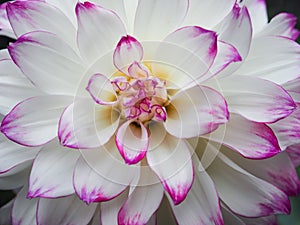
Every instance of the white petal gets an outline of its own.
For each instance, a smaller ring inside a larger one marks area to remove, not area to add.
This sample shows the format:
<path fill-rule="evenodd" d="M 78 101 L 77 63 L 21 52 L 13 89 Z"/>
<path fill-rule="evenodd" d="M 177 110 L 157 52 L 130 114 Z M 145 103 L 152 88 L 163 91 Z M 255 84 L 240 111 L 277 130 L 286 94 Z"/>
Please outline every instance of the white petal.
<path fill-rule="evenodd" d="M 196 156 L 194 159 L 194 164 L 195 176 L 193 185 L 186 198 L 182 203 L 176 206 L 171 202 L 170 203 L 175 216 L 178 223 L 184 225 L 196 225 L 203 224 L 224 225 L 223 221 L 219 203 L 219 198 L 217 192 L 211 179 L 204 169 Z"/>
<path fill-rule="evenodd" d="M 144 185 L 144 181 L 139 181 L 133 192 L 129 195 L 127 199 L 121 208 L 118 215 L 118 224 L 131 224 L 142 225 L 146 224 L 151 217 L 153 213 L 157 210 L 162 200 L 164 191 L 162 185 L 149 168 L 146 169 L 144 168 L 141 173 L 141 179 L 148 180 L 153 180 L 154 182 L 148 185 Z"/>
<path fill-rule="evenodd" d="M 114 49 L 120 39 L 126 32 L 123 24 L 119 17 L 113 12 L 88 2 L 83 3 L 78 3 L 76 7 L 76 12 L 78 24 L 78 31 L 77 36 L 79 49 L 83 57 L 88 63 L 92 63 L 97 59 L 110 51 Z"/>
<path fill-rule="evenodd" d="M 132 182 L 139 172 L 138 167 L 126 165 L 120 155 L 113 138 L 106 144 L 106 145 L 96 149 L 90 149 L 82 152 L 82 158 L 77 163 L 74 173 L 73 179 L 76 192 L 82 200 L 88 203 L 92 202 L 107 201 L 122 193 L 128 185 Z"/>
<path fill-rule="evenodd" d="M 15 63 L 19 66 L 22 71 L 32 82 L 35 86 L 43 90 L 52 94 L 74 94 L 78 83 L 83 73 L 83 69 L 81 60 L 68 44 L 53 34 L 45 32 L 31 32 L 22 36 L 15 42 L 8 47 L 11 56 Z"/>
<path fill-rule="evenodd" d="M 39 200 L 37 212 L 37 220 L 39 224 L 51 224 L 70 225 L 68 224 L 77 225 L 88 224 L 94 213 L 97 206 L 96 204 L 90 205 L 88 206 L 83 202 L 78 199 L 76 195 L 70 195 L 72 196 L 62 198 L 54 199 L 44 199 L 42 198 Z"/>
<path fill-rule="evenodd" d="M 7 14 L 6 7 L 8 3 L 6 2 L 5 2 L 0 5 L 0 35 L 2 35 L 7 36 L 12 38 L 16 38 L 9 21 L 8 18 Z"/>
<path fill-rule="evenodd" d="M 300 47 L 297 43 L 292 40 L 283 37 L 275 36 L 261 36 L 263 37 L 254 38 L 252 42 L 251 48 L 248 56 L 246 60 L 236 73 L 242 75 L 248 75 L 260 77 L 274 82 L 278 84 L 282 84 L 297 78 L 299 77 L 299 67 L 300 51 Z"/>
<path fill-rule="evenodd" d="M 189 9 L 188 13 L 184 22 L 185 25 L 197 25 L 206 28 L 210 29 L 212 28 L 222 20 L 232 9 L 234 5 L 235 1 L 233 0 L 229 0 L 225 1 L 221 0 L 190 0 L 189 3 Z"/>
<path fill-rule="evenodd" d="M 217 130 L 210 134 L 205 136 L 207 139 L 212 140 L 230 147 L 235 151 L 247 158 L 256 159 L 268 158 L 277 154 L 281 151 L 276 137 L 271 129 L 266 125 L 262 123 L 258 123 L 250 121 L 236 114 L 232 113 L 230 116 L 230 119 L 228 123 L 219 127 Z"/>
<path fill-rule="evenodd" d="M 211 76 L 218 74 L 220 72 L 226 68 L 232 63 L 242 61 L 242 59 L 236 48 L 232 45 L 222 41 L 218 41 L 217 44 L 218 51 L 214 61 L 208 72 L 212 74 Z"/>
<path fill-rule="evenodd" d="M 118 214 L 120 209 L 127 198 L 128 196 L 128 192 L 126 191 L 119 196 L 107 202 L 105 202 L 101 203 L 100 209 L 101 213 L 101 219 L 102 225 L 114 225 L 118 224 Z"/>
<path fill-rule="evenodd" d="M 118 112 L 114 110 L 111 106 L 100 106 L 98 105 L 90 99 L 81 99 L 77 100 L 66 109 L 60 119 L 58 135 L 61 143 L 65 146 L 73 148 L 94 148 L 105 144 L 111 137 L 117 129 L 119 122 L 120 117 Z"/>
<path fill-rule="evenodd" d="M 135 62 L 139 62 L 142 60 L 143 56 L 143 48 L 140 42 L 133 37 L 132 37 L 128 35 L 127 36 L 123 36 L 118 43 L 116 48 L 115 49 L 113 58 L 114 62 L 114 65 L 121 71 L 126 74 L 128 74 L 128 70 L 129 66 Z"/>
<path fill-rule="evenodd" d="M 21 165 L 21 169 L 18 168 L 19 166 L 17 166 L 9 171 L 9 172 L 2 174 L 0 174 L 0 189 L 4 190 L 8 190 L 17 189 L 23 186 L 24 186 L 25 182 L 27 185 L 28 175 L 29 177 L 30 167 L 32 165 L 27 165 L 27 168 L 24 168 L 23 164 Z"/>
<path fill-rule="evenodd" d="M 218 34 L 218 39 L 224 41 L 229 44 L 233 45 L 236 48 L 242 59 L 244 61 L 248 54 L 250 47 L 252 36 L 252 31 L 251 20 L 247 8 L 245 7 L 240 8 L 238 5 L 235 5 L 231 13 L 227 15 L 223 21 L 215 28 Z M 241 63 L 235 63 L 230 65 L 224 70 L 217 75 L 219 76 L 226 76 L 231 74 L 238 69 Z"/>
<path fill-rule="evenodd" d="M 190 83 L 195 83 L 195 81 L 201 82 L 209 78 L 212 75 L 206 76 L 206 73 L 212 64 L 217 53 L 217 37 L 216 33 L 196 26 L 191 26 L 185 27 L 179 29 L 167 36 L 159 46 L 153 59 L 152 68 L 154 74 L 167 81 L 167 87 L 178 88 L 183 87 Z"/>
<path fill-rule="evenodd" d="M 165 189 L 169 194 L 176 205 L 182 202 L 186 197 L 192 185 L 193 181 L 193 167 L 192 163 L 190 150 L 188 144 L 184 140 L 175 138 L 168 134 L 167 134 L 159 145 L 155 145 L 148 150 L 147 155 L 147 159 L 150 166 L 152 170 L 156 173 L 159 178 Z M 151 130 L 150 142 L 157 142 L 158 139 L 161 139 L 159 130 L 164 128 L 160 125 L 156 124 L 150 125 L 150 132 Z"/>
<path fill-rule="evenodd" d="M 1 128 L 1 132 L 5 134 L 8 138 L 22 145 L 29 146 L 39 146 L 44 144 L 48 142 L 52 139 L 57 136 L 57 130 L 58 126 L 59 118 L 64 109 L 72 100 L 72 98 L 67 96 L 55 96 L 46 95 L 27 99 L 14 107 L 10 113 L 6 115 L 2 121 Z"/>
<path fill-rule="evenodd" d="M 52 198 L 64 196 L 74 193 L 72 182 L 72 177 L 76 162 L 79 156 L 79 152 L 74 150 L 61 147 L 57 142 L 58 141 L 53 141 L 42 148 L 42 149 L 37 156 L 34 161 L 30 176 L 29 182 L 29 186 L 28 197 L 30 198 L 39 197 Z"/>
<path fill-rule="evenodd" d="M 297 104 L 297 107 L 293 113 L 286 118 L 283 119 L 273 124 L 270 124 L 270 126 L 273 130 L 278 139 L 280 147 L 283 149 L 291 145 L 300 143 L 300 104 Z"/>
<path fill-rule="evenodd" d="M 12 224 L 16 224 L 25 225 L 29 224 L 31 225 L 35 225 L 37 224 L 36 219 L 36 215 L 37 205 L 38 199 L 30 199 L 30 200 L 26 198 L 27 188 L 24 187 L 18 194 L 15 200 L 12 211 Z"/>
<path fill-rule="evenodd" d="M 88 83 L 88 85 L 86 89 L 89 93 L 95 102 L 101 105 L 112 105 L 116 103 L 116 94 L 110 81 L 107 77 L 101 74 L 94 74 L 90 79 Z"/>
<path fill-rule="evenodd" d="M 135 25 L 134 34 L 142 40 L 162 40 L 165 36 L 173 31 L 178 27 L 179 27 L 186 15 L 189 5 L 188 0 L 172 0 L 156 1 L 140 0 L 137 9 L 135 17 Z"/>
<path fill-rule="evenodd" d="M 44 144 L 48 142 L 56 136 L 57 128 L 59 117 L 62 112 L 64 108 L 71 100 L 71 98 L 66 96 L 37 96 L 39 97 L 30 98 L 20 103 L 12 109 L 12 110 L 2 121 L 1 128 L 1 132 L 5 134 L 8 138 L 14 141 L 23 145 L 30 146 L 36 146 Z"/>
<path fill-rule="evenodd" d="M 0 208 L 0 224 L 12 224 L 12 223 L 11 219 L 12 221 L 11 215 L 13 204 L 15 199 L 13 199 L 11 200 Z"/>
<path fill-rule="evenodd" d="M 12 169 L 21 164 L 32 162 L 33 158 L 34 159 L 40 148 L 29 148 L 21 146 L 15 143 L 10 141 L 5 137 L 1 134 L 0 137 L 0 174 L 8 171 Z"/>
<path fill-rule="evenodd" d="M 30 97 L 31 97 L 43 94 L 34 87 L 34 86 L 23 74 L 20 70 L 13 62 L 11 59 L 1 59 L 0 62 L 0 111 L 2 114 L 6 114 L 18 103 Z"/>
<path fill-rule="evenodd" d="M 273 35 L 274 36 L 282 36 L 290 38 L 294 40 L 299 36 L 299 32 L 295 27 L 297 20 L 297 19 L 294 15 L 287 13 L 281 13 L 277 15 L 276 15 L 264 29 L 256 35 L 256 37 L 261 36 Z"/>
<path fill-rule="evenodd" d="M 293 100 L 289 94 L 280 86 L 272 82 L 254 77 L 246 76 L 229 76 L 218 81 L 222 93 L 227 101 L 229 107 L 229 111 L 232 112 L 237 113 L 250 120 L 257 122 L 263 122 L 268 123 L 275 122 L 290 115 L 294 110 L 296 106 Z"/>
<path fill-rule="evenodd" d="M 207 171 L 213 180 L 216 186 L 221 199 L 233 212 L 243 216 L 252 217 L 268 216 L 274 214 L 282 213 L 286 214 L 290 212 L 290 203 L 287 195 L 279 189 L 263 180 L 257 178 L 241 168 L 221 153 L 220 152 Z"/>
<path fill-rule="evenodd" d="M 167 115 L 167 119 L 164 125 L 167 131 L 171 134 L 179 138 L 187 138 L 194 137 L 212 132 L 214 130 L 221 124 L 226 123 L 228 119 L 227 105 L 224 98 L 217 92 L 207 87 L 203 86 L 195 86 L 187 90 L 183 90 L 175 95 L 171 100 L 170 105 L 166 106 Z"/>
<path fill-rule="evenodd" d="M 245 5 L 247 8 L 249 12 L 251 19 L 253 31 L 254 35 L 255 34 L 264 29 L 268 22 L 267 8 L 266 1 L 264 0 L 248 0 L 244 1 Z"/>
<path fill-rule="evenodd" d="M 258 177 L 272 184 L 285 192 L 289 196 L 293 195 L 297 195 L 300 191 L 300 182 L 297 173 L 293 164 L 286 151 L 280 153 L 273 157 L 267 159 L 261 160 L 255 160 L 247 159 L 232 151 L 224 146 L 222 146 L 222 152 L 241 167 L 257 177 Z"/>
<path fill-rule="evenodd" d="M 76 33 L 75 27 L 65 15 L 61 11 L 54 7 L 42 1 L 15 1 L 8 4 L 7 9 L 8 17 L 11 25 L 15 33 L 18 37 L 26 33 L 34 31 L 46 31 L 55 34 L 62 39 L 68 43 L 75 47 Z"/>
<path fill-rule="evenodd" d="M 127 164 L 135 164 L 142 160 L 146 154 L 147 152 L 149 143 L 148 132 L 145 126 L 141 122 L 137 121 L 133 121 L 129 120 L 120 126 L 116 134 L 116 144 L 122 156 Z"/>
<path fill-rule="evenodd" d="M 222 213 L 225 225 L 226 224 L 242 225 L 246 225 L 240 218 L 228 209 L 227 208 L 227 207 L 222 206 Z"/>

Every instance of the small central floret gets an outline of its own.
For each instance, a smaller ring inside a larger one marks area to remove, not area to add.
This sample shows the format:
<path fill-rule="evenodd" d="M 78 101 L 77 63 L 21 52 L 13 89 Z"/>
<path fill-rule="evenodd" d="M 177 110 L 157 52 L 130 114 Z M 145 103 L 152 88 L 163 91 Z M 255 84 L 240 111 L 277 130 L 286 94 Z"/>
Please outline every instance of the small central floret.
<path fill-rule="evenodd" d="M 145 66 L 139 63 L 135 62 L 128 68 L 129 76 L 126 75 L 117 77 L 113 80 L 111 82 L 118 97 L 117 96 L 123 117 L 129 119 L 137 119 L 143 122 L 152 120 L 159 121 L 166 121 L 166 112 L 163 105 L 167 102 L 166 82 L 152 76 L 150 70 Z"/>

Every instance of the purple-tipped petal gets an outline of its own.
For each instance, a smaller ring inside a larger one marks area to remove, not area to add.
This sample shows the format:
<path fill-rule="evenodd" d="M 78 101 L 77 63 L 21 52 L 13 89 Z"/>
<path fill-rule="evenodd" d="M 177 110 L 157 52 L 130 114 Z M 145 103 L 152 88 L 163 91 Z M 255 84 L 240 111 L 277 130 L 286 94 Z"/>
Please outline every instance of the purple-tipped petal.
<path fill-rule="evenodd" d="M 236 214 L 249 217 L 256 217 L 267 216 L 275 214 L 286 214 L 290 213 L 291 207 L 288 196 L 281 190 L 269 183 L 252 175 L 240 167 L 223 154 L 219 152 L 217 156 L 207 170 L 208 173 L 215 183 L 219 195 L 222 201 Z M 219 151 L 216 148 L 209 145 L 212 151 Z"/>
<path fill-rule="evenodd" d="M 120 117 L 118 112 L 117 112 L 110 106 L 98 105 L 91 99 L 81 99 L 76 101 L 65 109 L 60 119 L 58 131 L 58 137 L 62 145 L 72 148 L 79 148 L 83 149 L 90 148 L 95 148 L 105 144 L 110 139 L 117 129 L 118 127 Z"/>
<path fill-rule="evenodd" d="M 37 156 L 34 161 L 29 180 L 29 188 L 27 196 L 29 198 L 41 197 L 48 198 L 52 198 L 64 196 L 69 195 L 74 193 L 72 182 L 72 177 L 76 162 L 79 156 L 79 152 L 68 150 L 64 148 L 54 141 L 42 148 L 42 149 Z"/>
<path fill-rule="evenodd" d="M 112 105 L 116 104 L 117 100 L 116 99 L 117 97 L 112 85 L 109 79 L 105 76 L 101 74 L 94 74 L 89 80 L 88 85 L 86 89 L 89 93 L 94 101 L 98 104 L 103 105 Z"/>
<path fill-rule="evenodd" d="M 67 17 L 57 8 L 50 4 L 43 1 L 34 1 L 30 0 L 28 1 L 16 1 L 8 3 L 7 10 L 9 21 L 15 33 L 19 37 L 26 33 L 34 31 L 45 31 L 50 32 L 56 35 L 64 40 L 71 45 L 75 47 L 75 43 L 76 31 L 75 27 Z M 51 15 L 51 19 L 50 19 L 48 15 Z"/>
<path fill-rule="evenodd" d="M 145 169 L 143 168 L 141 173 L 140 180 L 138 184 L 122 206 L 118 214 L 118 224 L 129 224 L 142 225 L 146 224 L 153 214 L 159 207 L 163 197 L 164 191 L 162 186 L 157 179 L 153 173 L 149 168 Z M 140 181 L 144 179 L 144 181 L 146 176 L 148 181 L 155 181 L 146 185 Z"/>
<path fill-rule="evenodd" d="M 164 189 L 168 192 L 174 203 L 176 205 L 180 204 L 186 197 L 192 185 L 194 176 L 192 160 L 191 159 L 191 155 L 188 144 L 184 140 L 176 138 L 168 134 L 164 137 L 159 136 L 161 134 L 160 130 L 164 129 L 161 125 L 157 123 L 150 126 L 150 130 L 151 134 L 150 138 L 150 142 L 154 143 L 161 139 L 161 144 L 155 146 L 151 146 L 147 154 L 147 160 L 152 170 L 156 173 L 164 187 Z"/>
<path fill-rule="evenodd" d="M 142 60 L 143 56 L 143 48 L 140 42 L 133 37 L 128 35 L 127 36 L 123 36 L 118 43 L 116 48 L 115 49 L 113 57 L 114 64 L 116 68 L 123 72 L 123 73 L 128 74 L 128 68 L 135 62 L 139 62 Z"/>
<path fill-rule="evenodd" d="M 6 8 L 6 7 L 8 3 L 7 2 L 0 4 L 0 35 L 2 35 L 7 36 L 12 38 L 16 38 L 16 37 L 13 31 L 10 23 L 8 19 Z"/>
<path fill-rule="evenodd" d="M 170 105 L 166 106 L 167 117 L 166 121 L 164 125 L 167 131 L 174 136 L 178 138 L 186 138 L 197 137 L 211 132 L 218 128 L 219 125 L 227 122 L 229 115 L 226 102 L 224 98 L 219 93 L 214 90 L 204 86 L 195 86 L 193 87 L 179 92 L 171 98 Z"/>
<path fill-rule="evenodd" d="M 149 143 L 148 133 L 147 129 L 141 122 L 137 121 L 127 121 L 119 127 L 119 128 L 116 135 L 116 144 L 122 156 L 127 164 L 135 164 L 142 160 L 145 156 L 147 152 Z"/>
<path fill-rule="evenodd" d="M 256 159 L 262 159 L 271 157 L 277 154 L 281 151 L 276 137 L 272 129 L 263 123 L 259 123 L 250 121 L 236 114 L 232 113 L 230 116 L 230 119 L 228 123 L 219 127 L 217 130 L 212 133 L 205 136 L 207 138 L 214 141 L 230 147 L 233 150 L 239 153 L 247 158 Z"/>
<path fill-rule="evenodd" d="M 220 87 L 224 96 L 227 101 L 229 107 L 229 111 L 232 112 L 237 113 L 250 120 L 257 122 L 272 123 L 284 118 L 288 116 L 295 110 L 296 106 L 291 96 L 280 86 L 272 82 L 258 78 L 254 77 L 246 76 L 232 76 L 224 78 L 220 82 Z"/>
<path fill-rule="evenodd" d="M 52 140 L 57 134 L 57 130 L 59 118 L 64 109 L 72 100 L 72 98 L 67 96 L 51 95 L 53 96 L 42 96 L 30 98 L 20 103 L 12 109 L 10 113 L 6 115 L 2 121 L 1 128 L 1 132 L 6 135 L 9 139 L 22 145 L 29 146 L 39 146 L 44 144 Z"/>
<path fill-rule="evenodd" d="M 112 11 L 93 4 L 89 2 L 82 3 L 78 2 L 76 7 L 76 11 L 78 27 L 77 36 L 78 46 L 81 54 L 87 63 L 92 63 L 100 57 L 104 55 L 113 49 L 114 49 L 118 42 L 121 37 L 126 34 L 126 30 L 122 22 L 118 16 Z M 101 21 L 101 25 L 99 27 L 99 21 Z"/>
<path fill-rule="evenodd" d="M 204 225 L 209 224 L 220 225 L 224 225 L 224 224 L 219 203 L 219 198 L 213 182 L 202 166 L 198 158 L 194 157 L 194 164 L 195 176 L 193 185 L 186 198 L 180 205 L 174 205 L 171 201 L 170 204 L 171 206 L 178 224 L 187 225 Z"/>

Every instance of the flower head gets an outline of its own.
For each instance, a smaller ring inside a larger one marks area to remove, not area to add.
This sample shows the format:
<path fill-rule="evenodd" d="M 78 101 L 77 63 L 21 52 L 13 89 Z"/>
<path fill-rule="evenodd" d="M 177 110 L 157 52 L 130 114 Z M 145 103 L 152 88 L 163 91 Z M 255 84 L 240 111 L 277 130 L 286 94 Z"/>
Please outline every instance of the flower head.
<path fill-rule="evenodd" d="M 290 212 L 289 195 L 296 195 L 300 190 L 300 183 L 294 168 L 299 163 L 299 87 L 298 60 L 300 48 L 294 41 L 300 33 L 294 28 L 295 18 L 288 14 L 280 14 L 268 23 L 265 2 L 260 0 L 235 1 L 165 0 L 114 1 L 94 0 L 88 2 L 43 0 L 18 0 L 6 3 L 0 9 L 2 33 L 17 38 L 0 54 L 0 83 L 3 99 L 0 108 L 3 118 L 1 124 L 1 140 L 0 179 L 3 184 L 0 188 L 11 189 L 22 188 L 13 201 L 12 216 L 12 224 L 150 224 L 156 221 L 157 212 L 163 201 L 168 201 L 178 224 L 270 224 L 275 222 L 275 214 Z"/>

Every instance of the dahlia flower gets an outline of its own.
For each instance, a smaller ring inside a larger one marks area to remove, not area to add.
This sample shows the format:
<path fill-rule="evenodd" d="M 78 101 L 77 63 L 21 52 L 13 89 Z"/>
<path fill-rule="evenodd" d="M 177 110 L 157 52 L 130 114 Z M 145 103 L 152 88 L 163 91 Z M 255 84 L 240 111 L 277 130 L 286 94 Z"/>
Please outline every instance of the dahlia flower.
<path fill-rule="evenodd" d="M 173 215 L 178 224 L 227 225 L 276 224 L 276 214 L 287 214 L 291 211 L 288 196 L 299 194 L 300 184 L 294 167 L 300 165 L 300 99 L 299 60 L 300 46 L 294 41 L 299 33 L 294 27 L 296 19 L 293 15 L 283 13 L 276 16 L 268 23 L 265 1 L 261 0 L 159 0 L 155 1 L 143 0 L 120 1 L 94 0 L 83 2 L 75 0 L 18 0 L 2 4 L 0 12 L 1 33 L 17 40 L 0 52 L 0 111 L 1 115 L 0 158 L 0 189 L 13 190 L 17 196 L 0 209 L 0 224 L 127 224 L 163 224 Z"/>

